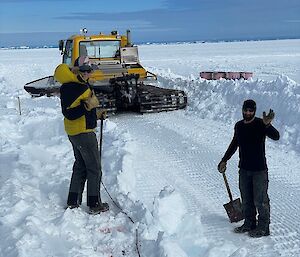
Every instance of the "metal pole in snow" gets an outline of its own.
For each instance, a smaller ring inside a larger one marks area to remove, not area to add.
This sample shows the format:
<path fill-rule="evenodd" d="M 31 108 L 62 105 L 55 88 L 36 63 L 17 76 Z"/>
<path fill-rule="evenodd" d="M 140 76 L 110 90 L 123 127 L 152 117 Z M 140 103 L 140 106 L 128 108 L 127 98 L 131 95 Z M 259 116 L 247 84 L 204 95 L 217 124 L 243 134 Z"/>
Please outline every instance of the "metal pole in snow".
<path fill-rule="evenodd" d="M 17 100 L 18 98 L 18 103 L 19 113 L 21 116 L 21 108 L 20 97 L 18 95 Z"/>

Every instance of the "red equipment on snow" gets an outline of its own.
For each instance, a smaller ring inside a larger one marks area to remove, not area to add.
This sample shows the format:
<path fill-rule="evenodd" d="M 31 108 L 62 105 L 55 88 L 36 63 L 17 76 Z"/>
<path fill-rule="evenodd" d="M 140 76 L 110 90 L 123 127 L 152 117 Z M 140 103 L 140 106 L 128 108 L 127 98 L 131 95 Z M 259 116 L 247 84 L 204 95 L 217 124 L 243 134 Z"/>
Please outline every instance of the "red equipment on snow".
<path fill-rule="evenodd" d="M 200 77 L 204 79 L 211 80 L 217 80 L 222 78 L 227 79 L 246 79 L 246 80 L 252 77 L 254 73 L 250 72 L 214 72 L 208 71 L 210 72 L 205 71 L 207 72 L 200 72 Z"/>

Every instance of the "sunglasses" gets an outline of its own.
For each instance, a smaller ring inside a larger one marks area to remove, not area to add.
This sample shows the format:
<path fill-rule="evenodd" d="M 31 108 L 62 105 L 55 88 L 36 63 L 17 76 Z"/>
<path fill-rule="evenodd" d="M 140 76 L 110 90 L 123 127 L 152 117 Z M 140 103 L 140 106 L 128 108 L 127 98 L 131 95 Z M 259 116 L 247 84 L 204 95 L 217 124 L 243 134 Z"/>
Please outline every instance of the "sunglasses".
<path fill-rule="evenodd" d="M 91 70 L 80 70 L 80 72 L 85 73 L 91 73 L 93 71 Z"/>
<path fill-rule="evenodd" d="M 83 73 L 91 73 L 93 70 L 91 66 L 86 64 L 83 64 L 83 65 L 79 67 L 79 71 Z"/>
<path fill-rule="evenodd" d="M 254 111 L 254 109 L 248 108 L 244 109 L 243 108 L 243 112 L 248 112 L 253 113 Z"/>
<path fill-rule="evenodd" d="M 90 69 L 82 68 L 84 69 L 79 69 L 80 72 L 85 73 L 91 73 L 92 71 L 92 69 L 88 68 Z"/>

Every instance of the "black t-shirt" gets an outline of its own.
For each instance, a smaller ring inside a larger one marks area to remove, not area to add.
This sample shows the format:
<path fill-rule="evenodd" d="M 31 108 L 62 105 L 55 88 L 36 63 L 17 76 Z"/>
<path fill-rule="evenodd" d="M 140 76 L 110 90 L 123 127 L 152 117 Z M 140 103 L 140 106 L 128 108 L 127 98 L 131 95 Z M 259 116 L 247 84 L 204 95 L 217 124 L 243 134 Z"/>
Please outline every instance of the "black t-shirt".
<path fill-rule="evenodd" d="M 245 123 L 243 119 L 235 124 L 234 132 L 234 136 L 222 160 L 223 161 L 228 161 L 239 147 L 239 168 L 246 170 L 253 171 L 260 171 L 267 170 L 267 166 L 265 154 L 265 142 L 266 136 L 274 140 L 279 140 L 279 132 L 271 125 L 266 126 L 260 118 L 255 117 L 253 121 L 249 123 Z"/>

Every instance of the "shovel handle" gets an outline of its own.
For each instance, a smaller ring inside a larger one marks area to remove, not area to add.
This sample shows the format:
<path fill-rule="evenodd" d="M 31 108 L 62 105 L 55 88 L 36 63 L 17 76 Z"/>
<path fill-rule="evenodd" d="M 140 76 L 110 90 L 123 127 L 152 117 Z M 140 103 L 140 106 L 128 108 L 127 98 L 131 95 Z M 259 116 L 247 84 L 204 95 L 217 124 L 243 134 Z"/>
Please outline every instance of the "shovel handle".
<path fill-rule="evenodd" d="M 104 123 L 103 119 L 104 120 L 101 116 L 100 130 L 99 141 L 99 148 L 100 162 L 100 167 L 101 165 L 102 153 L 102 149 L 103 133 L 103 121 Z"/>
<path fill-rule="evenodd" d="M 230 188 L 228 183 L 227 178 L 225 174 L 225 172 L 222 173 L 223 176 L 227 191 L 231 202 L 233 201 L 233 199 Z"/>

